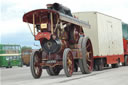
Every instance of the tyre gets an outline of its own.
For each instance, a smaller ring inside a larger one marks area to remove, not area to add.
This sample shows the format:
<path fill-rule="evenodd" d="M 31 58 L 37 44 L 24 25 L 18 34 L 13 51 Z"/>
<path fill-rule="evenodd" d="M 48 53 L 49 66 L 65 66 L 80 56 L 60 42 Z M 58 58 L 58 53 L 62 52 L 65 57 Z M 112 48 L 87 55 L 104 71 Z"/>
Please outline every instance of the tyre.
<path fill-rule="evenodd" d="M 12 66 L 8 67 L 11 68 L 12 68 Z"/>
<path fill-rule="evenodd" d="M 111 64 L 112 66 L 112 68 L 118 68 L 119 66 L 118 62 L 117 64 Z"/>
<path fill-rule="evenodd" d="M 103 70 L 103 66 L 101 65 L 95 65 L 95 70 L 98 71 L 102 71 Z"/>
<path fill-rule="evenodd" d="M 111 63 L 112 68 L 118 68 L 120 64 L 120 59 L 118 59 L 118 63 L 112 64 Z"/>
<path fill-rule="evenodd" d="M 57 66 L 53 67 L 49 67 L 46 69 L 47 73 L 51 76 L 54 76 L 59 75 L 60 72 L 62 68 L 60 66 Z"/>
<path fill-rule="evenodd" d="M 82 45 L 81 49 L 82 55 L 82 59 L 79 60 L 79 63 L 81 71 L 83 74 L 87 74 L 92 72 L 93 68 L 93 51 L 92 44 L 89 38 L 88 37 L 84 37 L 81 41 L 81 47 Z"/>
<path fill-rule="evenodd" d="M 21 62 L 19 66 L 19 67 L 23 67 L 23 63 Z"/>
<path fill-rule="evenodd" d="M 42 67 L 40 65 L 42 58 L 41 53 L 38 51 L 34 51 L 33 50 L 32 55 L 30 58 L 30 67 L 32 75 L 35 79 L 40 78 L 40 77 L 42 73 Z"/>
<path fill-rule="evenodd" d="M 95 62 L 94 69 L 94 70 L 99 71 L 103 70 L 104 68 L 104 66 L 103 59 L 101 58 L 97 59 L 93 62 Z"/>
<path fill-rule="evenodd" d="M 83 63 L 82 59 L 78 59 L 80 60 L 77 62 L 79 62 L 79 66 L 82 73 L 83 73 L 84 75 L 85 71 L 83 67 Z M 82 46 L 83 37 L 80 37 L 78 44 L 80 46 L 79 51 L 82 52 L 82 48 L 81 50 Z"/>
<path fill-rule="evenodd" d="M 66 76 L 68 77 L 72 76 L 74 68 L 74 62 L 72 53 L 70 49 L 68 48 L 66 48 L 63 53 L 63 65 L 64 71 Z"/>

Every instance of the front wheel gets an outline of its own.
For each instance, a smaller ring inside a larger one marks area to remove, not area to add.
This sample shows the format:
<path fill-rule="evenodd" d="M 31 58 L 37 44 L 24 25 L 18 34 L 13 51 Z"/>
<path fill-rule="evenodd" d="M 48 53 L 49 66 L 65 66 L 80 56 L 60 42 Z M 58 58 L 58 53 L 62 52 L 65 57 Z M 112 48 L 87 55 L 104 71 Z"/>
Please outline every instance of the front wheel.
<path fill-rule="evenodd" d="M 64 51 L 63 56 L 63 65 L 64 71 L 67 77 L 68 77 L 72 76 L 74 69 L 74 62 L 72 53 L 70 49 L 68 48 L 67 47 Z"/>
<path fill-rule="evenodd" d="M 38 51 L 34 51 L 32 54 L 32 55 L 30 59 L 30 66 L 32 75 L 35 79 L 40 78 L 40 77 L 42 73 L 42 69 L 40 65 L 42 57 L 41 58 L 41 53 Z"/>

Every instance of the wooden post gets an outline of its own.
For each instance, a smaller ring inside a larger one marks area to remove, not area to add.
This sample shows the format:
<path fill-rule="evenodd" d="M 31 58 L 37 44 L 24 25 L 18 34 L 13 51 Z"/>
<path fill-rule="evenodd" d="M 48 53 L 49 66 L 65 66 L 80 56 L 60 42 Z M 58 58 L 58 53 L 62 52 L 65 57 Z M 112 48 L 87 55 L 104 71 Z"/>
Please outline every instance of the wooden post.
<path fill-rule="evenodd" d="M 35 35 L 35 15 L 33 13 L 33 27 L 34 37 Z"/>
<path fill-rule="evenodd" d="M 51 23 L 51 32 L 53 35 L 53 17 L 52 13 L 50 13 Z"/>
<path fill-rule="evenodd" d="M 34 35 L 28 22 L 27 24 L 32 35 L 34 36 Z"/>

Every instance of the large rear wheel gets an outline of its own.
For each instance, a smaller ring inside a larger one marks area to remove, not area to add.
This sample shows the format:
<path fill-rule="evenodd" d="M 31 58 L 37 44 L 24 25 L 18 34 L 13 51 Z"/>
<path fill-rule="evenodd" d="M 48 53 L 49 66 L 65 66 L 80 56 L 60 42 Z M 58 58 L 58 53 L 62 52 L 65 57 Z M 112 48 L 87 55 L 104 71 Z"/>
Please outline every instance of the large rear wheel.
<path fill-rule="evenodd" d="M 39 51 L 35 51 L 31 53 L 33 54 L 32 55 L 30 59 L 30 66 L 32 75 L 35 79 L 40 78 L 40 77 L 42 73 L 42 67 L 40 65 L 42 59 L 41 54 Z"/>
<path fill-rule="evenodd" d="M 67 77 L 68 77 L 72 76 L 74 69 L 74 62 L 72 53 L 70 49 L 68 48 L 67 47 L 64 51 L 63 56 L 63 65 L 64 71 Z"/>
<path fill-rule="evenodd" d="M 91 41 L 88 37 L 84 37 L 81 41 L 81 49 L 82 55 L 82 59 L 79 60 L 79 63 L 81 71 L 84 75 L 86 72 L 87 74 L 92 72 L 93 68 L 93 50 Z"/>

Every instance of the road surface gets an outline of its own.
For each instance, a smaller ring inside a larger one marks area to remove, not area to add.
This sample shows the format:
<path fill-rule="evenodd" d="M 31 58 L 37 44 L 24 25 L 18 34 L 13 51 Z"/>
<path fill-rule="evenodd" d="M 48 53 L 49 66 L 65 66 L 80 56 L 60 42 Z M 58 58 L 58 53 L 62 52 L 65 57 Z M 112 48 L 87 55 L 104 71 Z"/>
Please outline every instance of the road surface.
<path fill-rule="evenodd" d="M 42 75 L 40 79 L 34 79 L 31 74 L 30 69 L 31 68 L 27 67 L 23 66 L 25 67 L 20 68 L 22 67 L 15 67 L 8 69 L 4 68 L 0 68 L 1 72 L 1 85 L 128 85 L 128 66 L 121 67 L 113 69 L 109 68 L 102 71 L 95 71 L 90 74 L 81 74 L 81 72 L 74 73 L 72 77 L 66 77 L 63 71 L 63 69 L 61 72 L 59 76 L 48 76 L 47 72 L 44 69 Z"/>

